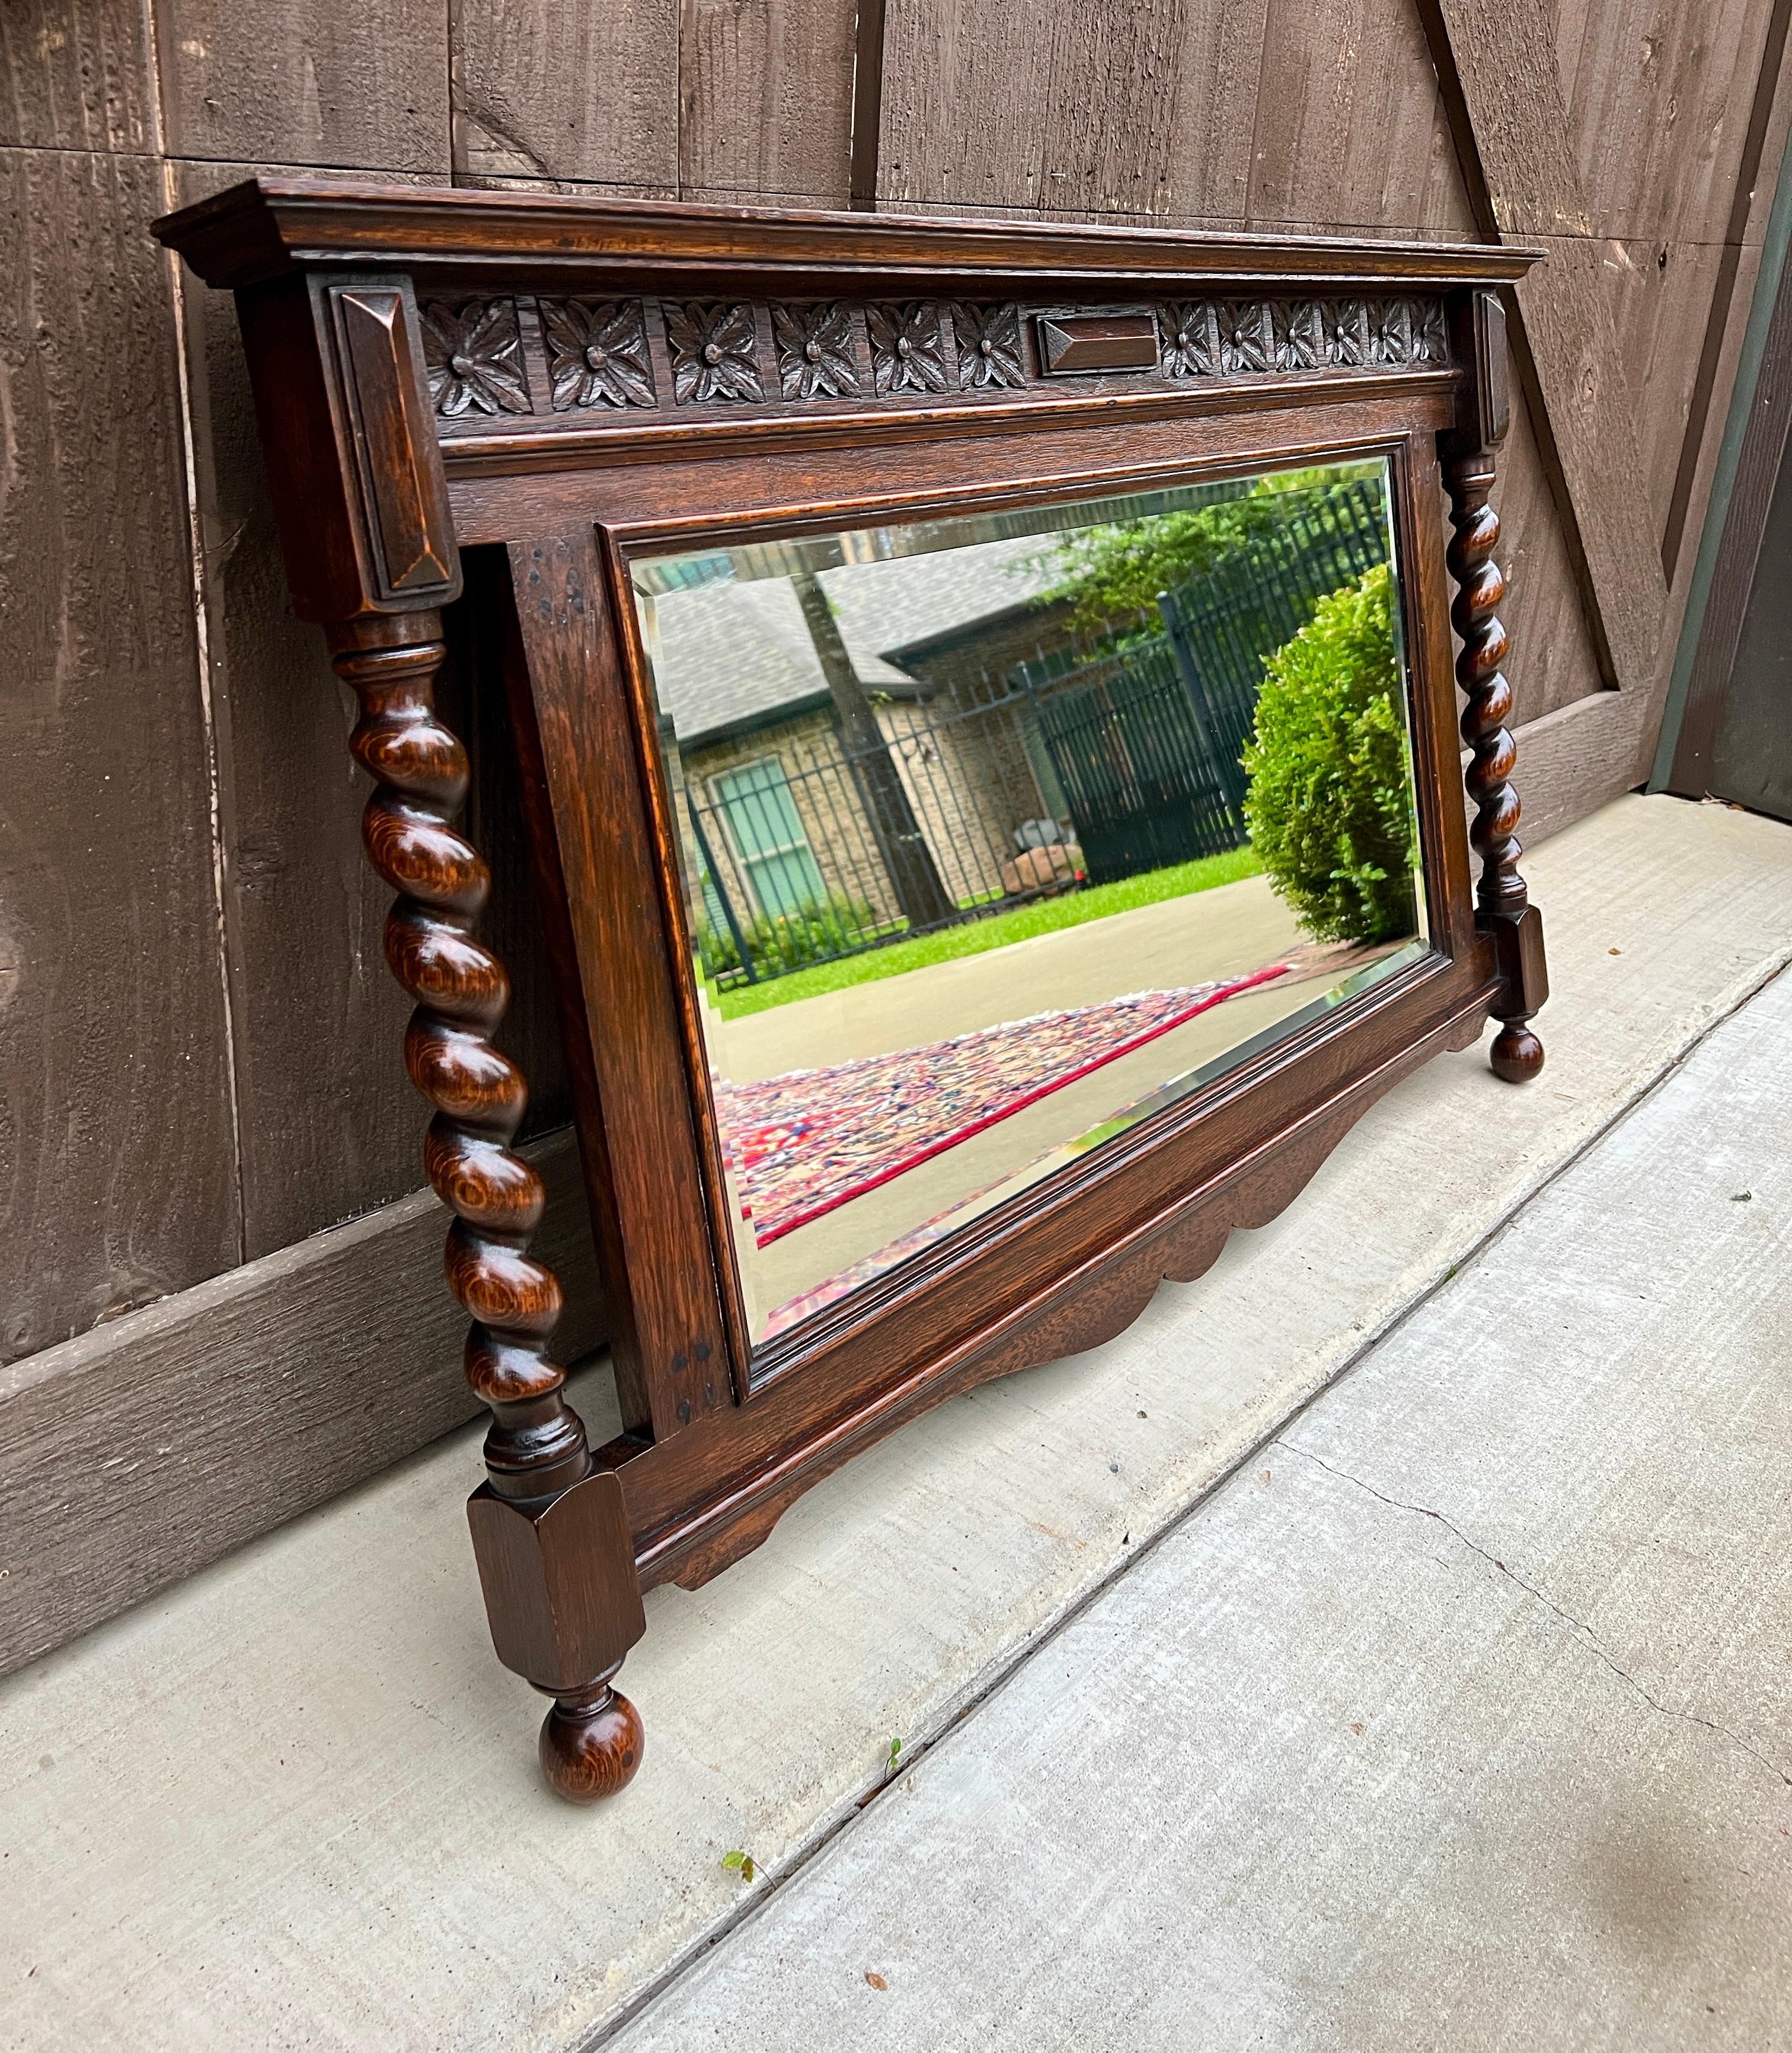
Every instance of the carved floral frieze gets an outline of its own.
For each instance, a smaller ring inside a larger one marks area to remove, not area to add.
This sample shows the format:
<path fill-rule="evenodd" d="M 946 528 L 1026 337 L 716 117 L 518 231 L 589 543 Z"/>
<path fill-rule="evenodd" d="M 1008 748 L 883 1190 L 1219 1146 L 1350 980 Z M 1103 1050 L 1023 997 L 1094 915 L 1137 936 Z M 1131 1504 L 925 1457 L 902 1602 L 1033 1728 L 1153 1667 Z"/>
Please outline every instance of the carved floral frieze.
<path fill-rule="evenodd" d="M 1449 357 L 1441 301 L 1403 299 L 1271 302 L 1198 301 L 1160 308 L 1163 369 L 1171 378 L 1214 378 L 1338 367 L 1348 369 L 1445 363 Z"/>
<path fill-rule="evenodd" d="M 1037 382 L 1030 310 L 1014 301 L 797 302 L 609 300 L 528 297 L 427 302 L 422 310 L 428 382 L 439 415 L 465 427 L 488 415 L 532 412 L 531 389 L 558 414 L 657 408 L 670 399 L 681 407 L 763 402 L 786 405 L 962 394 L 971 398 L 1025 388 Z M 1441 367 L 1451 360 L 1441 298 L 1356 296 L 1328 298 L 1212 296 L 1122 311 L 1150 313 L 1158 329 L 1157 377 L 1173 381 L 1244 379 L 1296 373 Z M 1147 364 L 1091 374 L 1112 379 L 1154 375 Z M 763 340 L 769 333 L 775 383 L 767 374 Z"/>
<path fill-rule="evenodd" d="M 653 406 L 657 398 L 643 305 L 640 301 L 598 302 L 580 300 L 543 300 L 539 304 L 555 410 L 602 406 Z"/>
<path fill-rule="evenodd" d="M 420 308 L 427 382 L 437 413 L 453 419 L 468 414 L 531 413 L 533 409 L 523 362 L 517 306 L 514 298 L 453 302 L 433 300 Z"/>

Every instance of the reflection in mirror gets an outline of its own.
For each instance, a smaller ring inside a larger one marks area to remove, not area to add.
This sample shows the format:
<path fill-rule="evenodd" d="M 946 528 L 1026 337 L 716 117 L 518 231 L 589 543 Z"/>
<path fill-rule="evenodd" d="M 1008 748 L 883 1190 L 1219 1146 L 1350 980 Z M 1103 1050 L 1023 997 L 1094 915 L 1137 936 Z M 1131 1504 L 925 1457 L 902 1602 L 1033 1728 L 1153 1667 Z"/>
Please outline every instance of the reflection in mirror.
<path fill-rule="evenodd" d="M 1387 466 L 1380 458 L 1110 500 L 637 559 L 632 571 L 678 828 L 701 1023 L 747 1319 L 756 1346 L 894 1269 L 1418 956 L 1425 919 Z"/>

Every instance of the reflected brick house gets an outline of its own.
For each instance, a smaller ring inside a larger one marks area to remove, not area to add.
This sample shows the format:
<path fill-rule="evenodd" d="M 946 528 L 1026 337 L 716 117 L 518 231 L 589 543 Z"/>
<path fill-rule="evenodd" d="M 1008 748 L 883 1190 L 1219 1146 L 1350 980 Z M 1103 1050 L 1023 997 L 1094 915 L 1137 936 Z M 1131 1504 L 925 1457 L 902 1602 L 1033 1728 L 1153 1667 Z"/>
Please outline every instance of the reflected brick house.
<path fill-rule="evenodd" d="M 1025 700 L 1008 701 L 1006 675 L 1018 662 L 1069 645 L 1065 607 L 1045 597 L 1055 576 L 1036 539 L 1024 536 L 963 551 L 836 567 L 819 574 L 846 649 L 947 891 L 961 906 L 1002 893 L 1002 869 L 1021 854 L 1065 817 L 1062 794 Z M 892 924 L 900 917 L 875 833 L 841 741 L 835 702 L 790 579 L 728 580 L 658 594 L 652 601 L 654 670 L 687 811 L 686 834 L 701 839 L 692 868 L 738 890 L 740 912 L 774 918 L 804 905 L 845 901 Z"/>

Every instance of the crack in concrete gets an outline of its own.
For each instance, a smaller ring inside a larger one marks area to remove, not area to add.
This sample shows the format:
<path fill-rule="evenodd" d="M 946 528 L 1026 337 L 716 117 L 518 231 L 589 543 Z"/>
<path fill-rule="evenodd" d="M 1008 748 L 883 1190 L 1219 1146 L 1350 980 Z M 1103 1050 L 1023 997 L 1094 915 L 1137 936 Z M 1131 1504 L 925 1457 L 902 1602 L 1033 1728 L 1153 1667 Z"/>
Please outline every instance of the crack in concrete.
<path fill-rule="evenodd" d="M 1483 1560 L 1535 1600 L 1570 1630 L 1570 1635 L 1658 1713 L 1700 1726 L 1724 1738 L 1753 1757 L 1788 1787 L 1792 1787 L 1792 1775 L 1744 1737 L 1720 1723 L 1698 1713 L 1663 1703 L 1612 1656 L 1589 1625 L 1563 1610 L 1543 1592 L 1478 1545 L 1445 1515 L 1435 1509 L 1390 1497 L 1360 1478 L 1289 1440 L 1278 1437 L 1269 1443 L 1303 1458 L 1335 1478 L 1347 1482 L 1390 1508 L 1433 1521 L 1442 1526 L 1467 1549 Z"/>

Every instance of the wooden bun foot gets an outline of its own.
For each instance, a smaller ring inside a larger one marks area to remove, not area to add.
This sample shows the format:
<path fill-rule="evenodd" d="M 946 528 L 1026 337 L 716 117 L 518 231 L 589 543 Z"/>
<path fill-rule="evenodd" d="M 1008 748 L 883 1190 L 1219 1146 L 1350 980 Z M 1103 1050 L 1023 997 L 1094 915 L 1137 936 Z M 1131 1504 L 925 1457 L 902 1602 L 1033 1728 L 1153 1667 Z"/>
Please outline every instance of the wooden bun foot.
<path fill-rule="evenodd" d="M 593 1804 L 618 1793 L 632 1780 L 639 1766 L 644 1748 L 643 1722 L 633 1704 L 606 1682 L 593 1694 L 556 1700 L 543 1722 L 539 1740 L 539 1758 L 544 1778 L 556 1794 L 571 1803 Z"/>
<path fill-rule="evenodd" d="M 1544 1062 L 1544 1050 L 1539 1038 L 1523 1023 L 1506 1023 L 1495 1039 L 1490 1054 L 1490 1065 L 1495 1074 L 1503 1080 L 1514 1084 L 1529 1081 L 1540 1072 Z"/>

